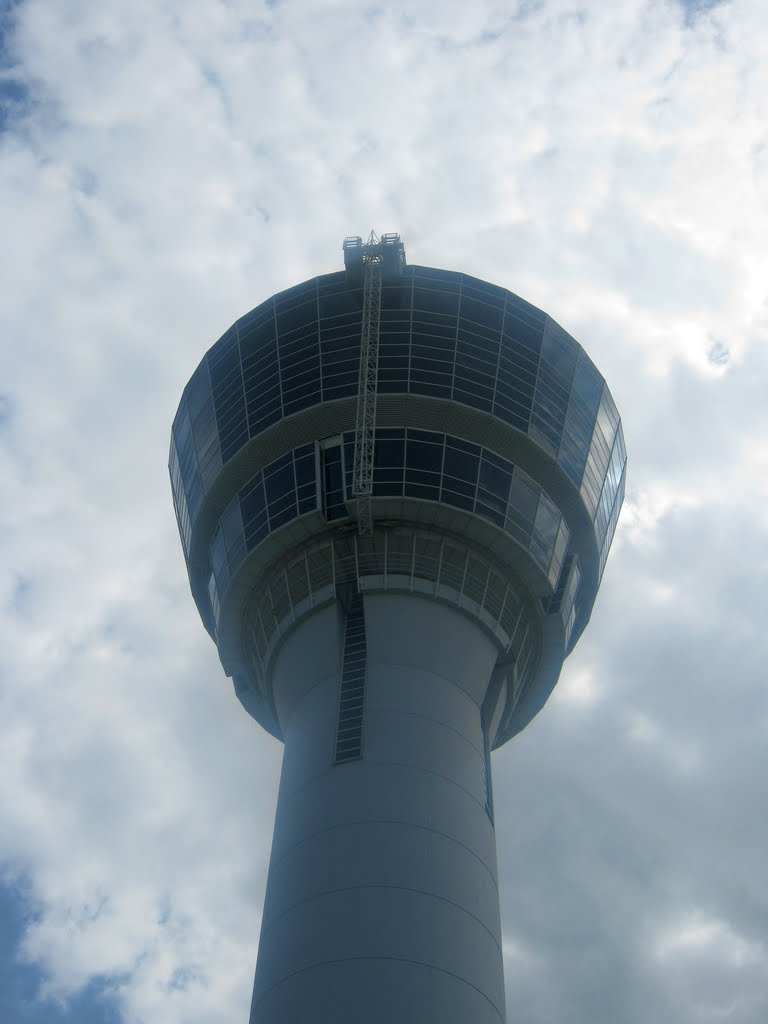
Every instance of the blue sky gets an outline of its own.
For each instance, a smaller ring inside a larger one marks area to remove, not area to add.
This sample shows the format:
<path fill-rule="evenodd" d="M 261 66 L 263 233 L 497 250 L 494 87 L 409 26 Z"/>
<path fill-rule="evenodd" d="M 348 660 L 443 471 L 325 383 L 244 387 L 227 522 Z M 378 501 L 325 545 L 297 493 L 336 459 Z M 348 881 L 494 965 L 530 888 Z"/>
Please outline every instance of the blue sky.
<path fill-rule="evenodd" d="M 0 7 L 0 214 L 4 228 L 0 349 L 0 1015 L 4 1023 L 226 1024 L 247 1018 L 280 764 L 280 747 L 242 713 L 190 598 L 166 478 L 170 424 L 183 386 L 205 350 L 234 319 L 280 288 L 341 266 L 341 240 L 371 230 L 401 232 L 410 262 L 465 271 L 507 287 L 546 310 L 582 342 L 608 380 L 624 421 L 629 458 L 627 499 L 592 620 L 542 715 L 493 759 L 508 1004 L 526 1024 L 756 1024 L 768 1018 L 768 899 L 765 886 L 766 821 L 768 496 L 767 130 L 766 9 L 763 0 L 481 3 L 215 2 L 24 0 Z"/>
<path fill-rule="evenodd" d="M 120 1010 L 110 991 L 110 982 L 100 978 L 95 979 L 70 996 L 66 1001 L 39 1000 L 39 991 L 45 977 L 35 963 L 20 962 L 17 953 L 25 929 L 34 917 L 26 887 L 8 881 L 0 889 L 0 1019 L 27 1024 L 65 1024 L 70 1021 L 77 1021 L 83 1024 L 105 1024 L 120 1021 Z"/>

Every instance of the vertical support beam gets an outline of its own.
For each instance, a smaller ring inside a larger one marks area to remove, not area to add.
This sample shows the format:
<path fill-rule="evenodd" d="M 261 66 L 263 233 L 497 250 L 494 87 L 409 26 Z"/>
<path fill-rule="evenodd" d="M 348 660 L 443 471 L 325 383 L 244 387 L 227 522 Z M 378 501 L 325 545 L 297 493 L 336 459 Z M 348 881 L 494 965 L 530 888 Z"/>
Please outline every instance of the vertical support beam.
<path fill-rule="evenodd" d="M 372 232 L 368 242 L 363 248 L 363 301 L 359 379 L 355 436 L 352 491 L 357 500 L 358 530 L 361 535 L 371 535 L 373 531 L 371 500 L 373 480 L 377 386 L 378 382 L 378 360 L 382 281 L 382 245 Z"/>

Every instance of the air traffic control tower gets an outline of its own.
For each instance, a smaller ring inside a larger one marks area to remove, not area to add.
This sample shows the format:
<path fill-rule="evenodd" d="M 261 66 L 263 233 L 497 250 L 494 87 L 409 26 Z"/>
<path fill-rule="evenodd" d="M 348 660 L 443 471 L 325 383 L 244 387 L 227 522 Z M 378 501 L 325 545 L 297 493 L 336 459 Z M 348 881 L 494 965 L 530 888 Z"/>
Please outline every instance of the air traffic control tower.
<path fill-rule="evenodd" d="M 173 425 L 170 464 L 174 501 L 194 599 L 242 705 L 285 746 L 250 1021 L 255 1024 L 497 1024 L 506 1021 L 494 823 L 490 752 L 522 730 L 548 699 L 567 656 L 589 620 L 622 502 L 626 456 L 619 416 L 604 380 L 579 344 L 546 314 L 510 292 L 462 273 L 408 265 L 398 234 L 344 240 L 344 270 L 320 276 L 272 296 L 237 321 L 208 351 L 186 387 Z"/>

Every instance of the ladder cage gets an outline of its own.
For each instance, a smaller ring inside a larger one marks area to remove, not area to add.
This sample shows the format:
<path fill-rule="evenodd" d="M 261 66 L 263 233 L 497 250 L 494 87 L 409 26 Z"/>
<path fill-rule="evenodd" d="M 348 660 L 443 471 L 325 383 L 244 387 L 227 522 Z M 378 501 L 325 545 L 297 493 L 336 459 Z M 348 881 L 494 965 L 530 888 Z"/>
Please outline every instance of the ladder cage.
<path fill-rule="evenodd" d="M 379 237 L 372 231 L 364 244 L 360 236 L 350 236 L 344 240 L 343 249 L 347 272 L 362 270 L 363 296 L 360 359 L 352 482 L 352 496 L 357 502 L 358 531 L 362 535 L 371 535 L 373 531 L 373 520 L 371 503 L 375 446 L 376 403 L 377 397 L 382 284 L 384 276 L 399 275 L 405 263 L 404 247 L 398 233 L 387 233 Z"/>

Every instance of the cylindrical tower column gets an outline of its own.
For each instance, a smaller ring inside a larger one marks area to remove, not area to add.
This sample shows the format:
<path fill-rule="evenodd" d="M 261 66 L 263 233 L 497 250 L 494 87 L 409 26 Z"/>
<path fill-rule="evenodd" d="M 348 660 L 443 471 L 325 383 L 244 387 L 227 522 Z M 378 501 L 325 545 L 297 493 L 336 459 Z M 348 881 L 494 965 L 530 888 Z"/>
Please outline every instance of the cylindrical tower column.
<path fill-rule="evenodd" d="M 346 615 L 333 605 L 304 620 L 290 635 L 274 664 L 273 685 L 285 750 L 251 1016 L 251 1024 L 286 1024 L 291 1021 L 421 1024 L 433 1020 L 446 1024 L 498 1024 L 505 1021 L 503 975 L 495 847 L 481 708 L 499 651 L 487 633 L 457 610 L 415 595 L 381 594 L 364 598 L 364 708 L 362 718 L 362 757 L 335 764 Z"/>

